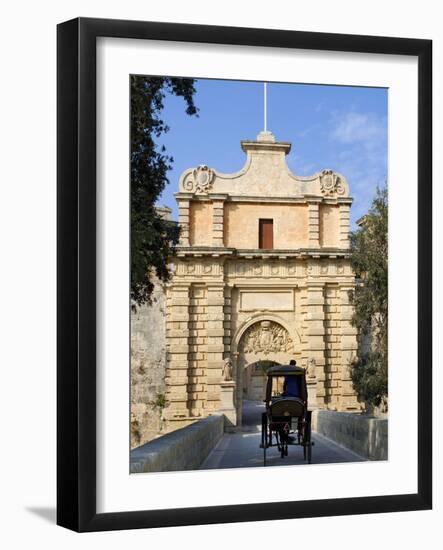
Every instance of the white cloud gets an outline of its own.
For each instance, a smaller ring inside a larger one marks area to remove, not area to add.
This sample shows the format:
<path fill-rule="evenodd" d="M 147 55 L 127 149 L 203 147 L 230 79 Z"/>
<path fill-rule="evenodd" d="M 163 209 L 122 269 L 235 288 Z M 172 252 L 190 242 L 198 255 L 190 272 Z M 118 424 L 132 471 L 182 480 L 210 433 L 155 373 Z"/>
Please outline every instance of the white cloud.
<path fill-rule="evenodd" d="M 352 111 L 341 115 L 333 114 L 333 124 L 335 127 L 332 133 L 332 137 L 343 143 L 349 144 L 359 142 L 372 142 L 375 140 L 382 140 L 384 143 L 386 139 L 386 121 L 384 118 L 371 113 L 361 113 Z"/>
<path fill-rule="evenodd" d="M 369 208 L 375 193 L 376 185 L 382 185 L 387 175 L 387 120 L 384 115 L 368 112 L 360 112 L 351 107 L 349 111 L 343 112 L 331 112 L 328 126 L 330 127 L 329 138 L 334 144 L 336 169 L 346 177 L 350 185 L 351 194 L 354 198 L 354 203 L 350 213 L 353 221 L 362 215 Z"/>

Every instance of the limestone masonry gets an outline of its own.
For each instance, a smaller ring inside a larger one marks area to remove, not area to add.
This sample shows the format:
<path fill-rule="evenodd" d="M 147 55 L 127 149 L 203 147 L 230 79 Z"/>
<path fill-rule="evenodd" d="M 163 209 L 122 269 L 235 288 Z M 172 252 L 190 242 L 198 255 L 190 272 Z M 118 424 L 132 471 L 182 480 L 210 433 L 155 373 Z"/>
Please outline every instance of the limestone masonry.
<path fill-rule="evenodd" d="M 360 406 L 352 387 L 349 368 L 357 349 L 356 329 L 351 326 L 352 308 L 349 302 L 349 293 L 356 283 L 349 261 L 349 214 L 352 201 L 347 182 L 341 174 L 326 170 L 309 177 L 299 177 L 290 172 L 285 158 L 292 146 L 287 142 L 276 142 L 271 132 L 261 132 L 255 141 L 242 141 L 241 146 L 246 155 L 246 163 L 238 173 L 224 174 L 204 165 L 189 169 L 181 175 L 177 197 L 181 238 L 173 262 L 173 277 L 166 287 L 166 302 L 164 309 L 166 361 L 163 385 L 167 405 L 162 411 L 163 431 L 171 431 L 221 410 L 233 426 L 241 425 L 242 399 L 263 399 L 263 360 L 287 364 L 292 357 L 308 370 L 309 407 L 345 411 L 360 411 Z M 137 356 L 141 342 L 133 339 L 132 354 Z M 142 406 L 132 398 L 132 409 Z M 147 325 L 140 330 L 161 330 Z M 149 314 L 143 322 L 149 324 Z"/>

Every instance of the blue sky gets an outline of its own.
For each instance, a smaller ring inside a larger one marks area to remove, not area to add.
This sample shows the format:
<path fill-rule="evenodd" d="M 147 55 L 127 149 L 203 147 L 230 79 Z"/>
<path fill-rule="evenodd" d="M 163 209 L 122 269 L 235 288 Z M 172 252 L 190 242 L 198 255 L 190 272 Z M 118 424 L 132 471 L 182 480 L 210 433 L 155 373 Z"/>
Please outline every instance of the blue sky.
<path fill-rule="evenodd" d="M 351 211 L 351 225 L 370 208 L 377 185 L 383 185 L 387 177 L 387 89 L 301 84 L 269 83 L 268 88 L 268 130 L 272 131 L 278 141 L 289 141 L 293 146 L 286 160 L 292 172 L 305 177 L 325 168 L 330 168 L 343 174 L 348 180 L 354 201 Z M 173 194 L 178 190 L 178 180 L 183 170 L 203 163 L 221 172 L 236 172 L 244 165 L 245 155 L 240 147 L 240 139 L 254 139 L 263 128 L 263 84 L 258 82 L 215 80 L 197 80 L 195 102 L 199 110 L 199 117 L 186 116 L 184 99 L 167 95 L 162 115 L 171 130 L 160 139 L 174 159 L 172 170 L 168 174 L 169 182 L 158 203 L 173 208 L 173 218 L 177 220 L 177 208 Z"/>

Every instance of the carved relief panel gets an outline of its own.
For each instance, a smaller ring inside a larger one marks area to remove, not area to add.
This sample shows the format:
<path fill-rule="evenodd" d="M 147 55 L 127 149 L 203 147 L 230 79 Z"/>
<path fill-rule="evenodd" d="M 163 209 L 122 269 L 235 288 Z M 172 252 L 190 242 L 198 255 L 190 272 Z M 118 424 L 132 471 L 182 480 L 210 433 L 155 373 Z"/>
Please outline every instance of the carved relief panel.
<path fill-rule="evenodd" d="M 293 342 L 286 329 L 277 323 L 270 321 L 261 321 L 248 328 L 242 337 L 239 347 L 240 352 L 248 353 L 258 353 L 268 355 L 272 353 L 285 352 L 289 352 L 293 351 Z"/>

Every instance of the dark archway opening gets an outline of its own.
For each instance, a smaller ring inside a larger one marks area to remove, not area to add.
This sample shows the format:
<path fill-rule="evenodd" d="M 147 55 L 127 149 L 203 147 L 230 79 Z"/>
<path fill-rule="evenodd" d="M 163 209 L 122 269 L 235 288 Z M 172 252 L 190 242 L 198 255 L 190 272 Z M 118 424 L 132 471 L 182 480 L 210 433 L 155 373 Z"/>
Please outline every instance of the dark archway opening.
<path fill-rule="evenodd" d="M 242 405 L 241 426 L 243 431 L 259 431 L 261 424 L 261 415 L 265 408 L 264 403 L 266 384 L 267 379 L 266 374 L 267 370 L 271 367 L 278 364 L 278 362 L 269 360 L 259 360 L 246 366 L 243 370 L 242 399 Z"/>

